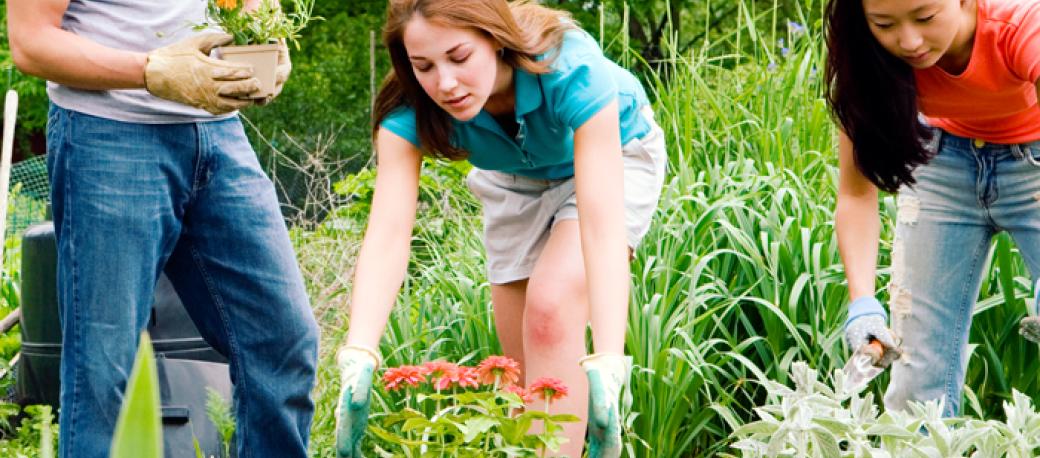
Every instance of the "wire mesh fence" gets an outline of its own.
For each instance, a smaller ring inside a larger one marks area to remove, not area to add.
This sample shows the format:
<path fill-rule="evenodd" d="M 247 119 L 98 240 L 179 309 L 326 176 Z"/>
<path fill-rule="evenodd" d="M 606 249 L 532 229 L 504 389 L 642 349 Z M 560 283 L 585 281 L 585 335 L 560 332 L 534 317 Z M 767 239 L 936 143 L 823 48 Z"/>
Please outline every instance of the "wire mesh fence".
<path fill-rule="evenodd" d="M 49 218 L 49 206 L 50 202 L 49 185 L 45 156 L 35 156 L 12 165 L 11 171 L 8 207 L 8 218 L 5 237 L 18 236 L 26 227 Z"/>

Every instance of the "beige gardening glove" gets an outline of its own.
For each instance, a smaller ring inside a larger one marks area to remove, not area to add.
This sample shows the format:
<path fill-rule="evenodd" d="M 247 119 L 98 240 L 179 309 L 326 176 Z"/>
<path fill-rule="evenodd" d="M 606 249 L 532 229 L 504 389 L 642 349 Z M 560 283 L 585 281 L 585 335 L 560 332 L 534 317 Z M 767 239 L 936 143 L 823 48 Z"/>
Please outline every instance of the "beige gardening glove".
<path fill-rule="evenodd" d="M 230 43 L 234 37 L 221 33 L 197 35 L 149 53 L 145 70 L 145 84 L 148 91 L 157 97 L 181 103 L 205 110 L 213 114 L 225 114 L 249 105 L 252 101 L 239 99 L 259 89 L 260 83 L 253 75 L 253 70 L 249 65 L 227 62 L 207 56 L 213 48 Z"/>
<path fill-rule="evenodd" d="M 292 66 L 290 58 L 289 49 L 284 39 L 279 41 L 279 49 L 278 62 L 276 70 L 275 86 L 273 95 L 256 101 L 256 105 L 265 105 L 269 103 L 281 93 L 282 89 L 292 70 Z"/>

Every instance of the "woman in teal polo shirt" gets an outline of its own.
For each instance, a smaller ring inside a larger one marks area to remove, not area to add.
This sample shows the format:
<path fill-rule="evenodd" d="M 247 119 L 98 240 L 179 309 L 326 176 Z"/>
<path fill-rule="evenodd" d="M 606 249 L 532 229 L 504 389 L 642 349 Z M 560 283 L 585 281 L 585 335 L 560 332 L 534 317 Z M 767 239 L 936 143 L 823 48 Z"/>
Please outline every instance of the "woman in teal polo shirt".
<path fill-rule="evenodd" d="M 423 154 L 474 164 L 466 183 L 483 204 L 488 275 L 499 338 L 506 355 L 520 361 L 526 381 L 547 376 L 561 378 L 572 393 L 554 405 L 554 411 L 578 415 L 582 422 L 564 427 L 569 441 L 560 452 L 566 456 L 581 457 L 588 420 L 591 457 L 620 455 L 619 394 L 628 377 L 630 362 L 623 354 L 629 292 L 629 258 L 648 228 L 662 188 L 666 158 L 663 133 L 654 121 L 642 86 L 631 74 L 606 58 L 594 39 L 575 25 L 566 14 L 528 2 L 391 0 L 383 37 L 394 67 L 377 98 L 375 116 L 377 175 L 372 210 L 355 272 L 348 343 L 338 354 L 344 390 L 339 411 L 338 445 L 343 455 L 356 454 L 365 423 L 371 372 L 379 367 L 378 343 L 406 271 Z M 591 321 L 594 353 L 586 356 L 585 329 Z"/>

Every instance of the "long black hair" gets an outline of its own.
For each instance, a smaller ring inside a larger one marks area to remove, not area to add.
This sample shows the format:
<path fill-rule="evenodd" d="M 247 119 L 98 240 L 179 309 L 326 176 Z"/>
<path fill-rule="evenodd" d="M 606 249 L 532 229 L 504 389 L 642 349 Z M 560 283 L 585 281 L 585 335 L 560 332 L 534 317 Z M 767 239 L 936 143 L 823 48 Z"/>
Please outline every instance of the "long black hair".
<path fill-rule="evenodd" d="M 925 148 L 925 143 L 932 138 L 932 131 L 918 119 L 917 91 L 913 68 L 883 48 L 870 31 L 861 0 L 829 0 L 826 13 L 828 54 L 826 70 L 827 98 L 834 116 L 853 143 L 855 163 L 860 172 L 879 188 L 889 192 L 896 192 L 901 185 L 911 185 L 915 183 L 912 173 L 916 167 L 927 162 L 933 154 Z"/>

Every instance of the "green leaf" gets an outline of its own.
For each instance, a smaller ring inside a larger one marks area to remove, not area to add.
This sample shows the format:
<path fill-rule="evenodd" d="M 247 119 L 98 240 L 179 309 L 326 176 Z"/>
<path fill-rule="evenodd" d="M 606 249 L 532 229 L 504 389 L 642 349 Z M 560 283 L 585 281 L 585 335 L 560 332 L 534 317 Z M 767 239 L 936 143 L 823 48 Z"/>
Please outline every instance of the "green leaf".
<path fill-rule="evenodd" d="M 735 430 L 731 435 L 733 437 L 741 437 L 762 434 L 769 435 L 776 431 L 779 427 L 780 424 L 762 421 L 744 424 Z"/>
<path fill-rule="evenodd" d="M 554 422 L 560 423 L 569 422 L 578 422 L 581 420 L 577 416 L 570 414 L 554 414 L 550 416 L 549 415 L 549 419 Z"/>
<path fill-rule="evenodd" d="M 163 449 L 158 382 L 158 376 L 151 343 L 148 333 L 144 332 L 141 336 L 137 354 L 127 386 L 112 442 L 110 458 L 163 458 Z"/>
<path fill-rule="evenodd" d="M 468 443 L 473 441 L 476 437 L 489 431 L 499 423 L 494 420 L 486 417 L 475 417 L 468 419 L 459 429 L 464 433 L 464 442 Z"/>

